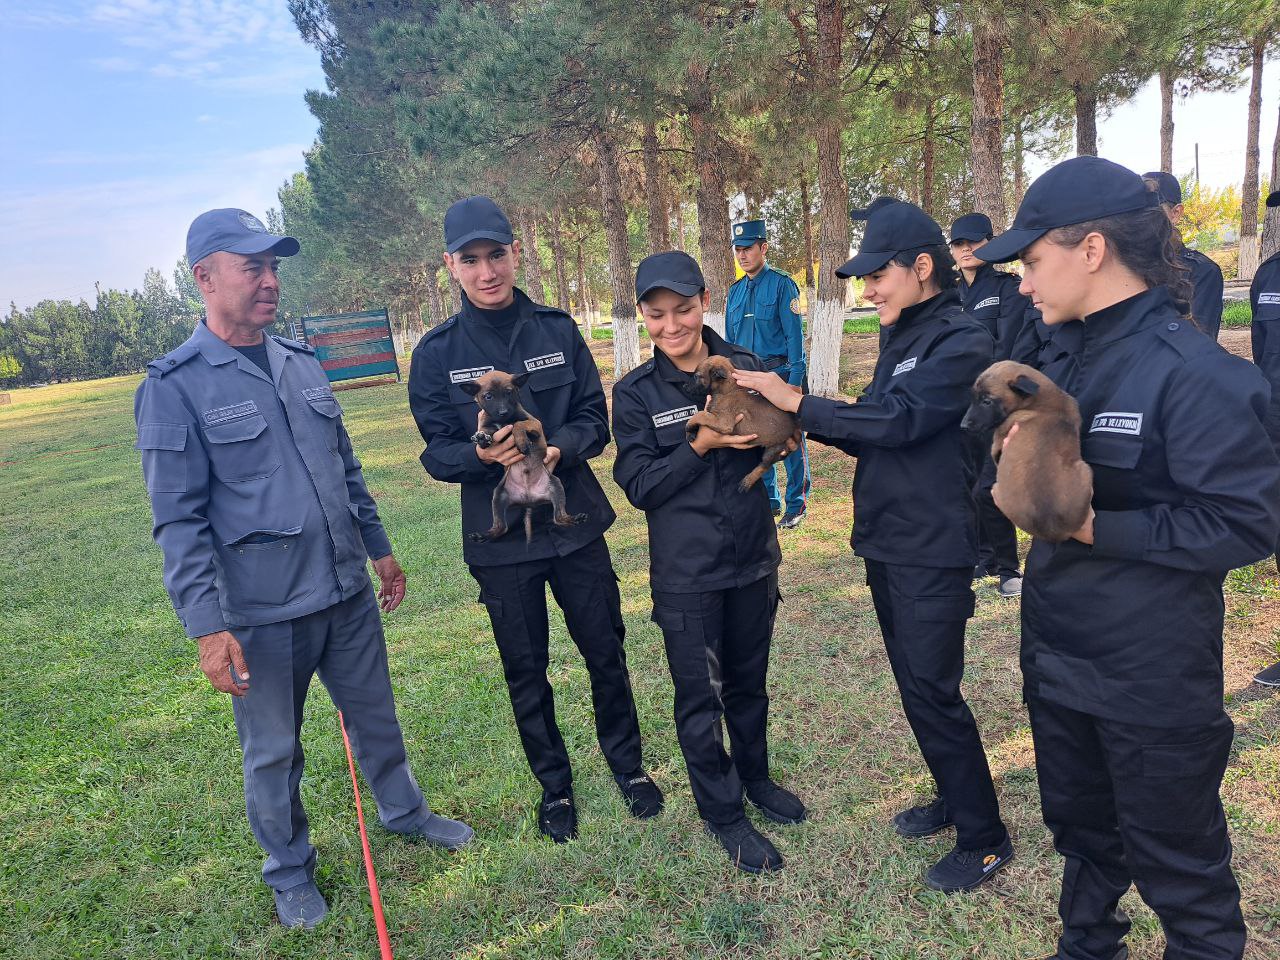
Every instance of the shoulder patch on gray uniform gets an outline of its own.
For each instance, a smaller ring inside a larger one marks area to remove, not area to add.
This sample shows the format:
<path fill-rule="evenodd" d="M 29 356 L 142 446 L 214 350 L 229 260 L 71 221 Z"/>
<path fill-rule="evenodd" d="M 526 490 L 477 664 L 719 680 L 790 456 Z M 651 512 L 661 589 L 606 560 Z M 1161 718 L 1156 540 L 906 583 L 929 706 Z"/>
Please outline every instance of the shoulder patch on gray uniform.
<path fill-rule="evenodd" d="M 986 298 L 974 305 L 973 310 L 977 310 L 994 306 L 999 306 L 1001 299 L 997 296 Z"/>
<path fill-rule="evenodd" d="M 661 427 L 689 420 L 697 413 L 697 406 L 690 405 L 671 409 L 651 416 L 655 427 Z"/>
<path fill-rule="evenodd" d="M 1137 436 L 1141 436 L 1141 429 L 1143 418 L 1143 412 L 1104 412 L 1095 415 L 1091 423 L 1089 432 L 1107 432 Z"/>
<path fill-rule="evenodd" d="M 235 404 L 211 409 L 203 412 L 202 416 L 207 425 L 213 425 L 253 414 L 258 412 L 257 403 L 251 400 Z"/>
<path fill-rule="evenodd" d="M 300 341 L 295 340 L 279 336 L 272 335 L 272 339 L 278 343 L 290 349 L 303 353 L 314 354 L 314 348 Z"/>
<path fill-rule="evenodd" d="M 542 369 L 554 366 L 561 366 L 566 363 L 564 352 L 555 352 L 527 359 L 523 362 L 527 371 L 531 372 Z"/>
<path fill-rule="evenodd" d="M 891 376 L 895 377 L 903 373 L 913 370 L 916 366 L 918 357 L 912 357 L 896 365 Z"/>
<path fill-rule="evenodd" d="M 454 384 L 458 384 L 474 380 L 490 372 L 494 371 L 494 367 L 490 365 L 458 369 L 449 371 L 450 381 Z"/>
<path fill-rule="evenodd" d="M 1259 294 L 1258 301 L 1259 305 L 1266 304 L 1280 304 L 1280 291 L 1273 292 L 1267 291 Z"/>
<path fill-rule="evenodd" d="M 147 366 L 149 376 L 162 377 L 193 357 L 199 352 L 198 348 L 189 342 L 181 345 L 169 353 L 157 359 L 150 362 Z"/>

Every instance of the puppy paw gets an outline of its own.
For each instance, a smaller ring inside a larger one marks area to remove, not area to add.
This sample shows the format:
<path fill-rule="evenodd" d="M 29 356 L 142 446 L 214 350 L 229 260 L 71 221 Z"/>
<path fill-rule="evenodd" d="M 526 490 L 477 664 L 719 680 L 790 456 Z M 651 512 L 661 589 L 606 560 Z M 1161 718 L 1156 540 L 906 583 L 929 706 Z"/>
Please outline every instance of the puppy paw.
<path fill-rule="evenodd" d="M 469 438 L 474 444 L 481 448 L 488 448 L 492 443 L 492 437 L 488 434 L 482 431 L 478 431 Z"/>
<path fill-rule="evenodd" d="M 580 524 L 588 520 L 588 515 L 585 513 L 580 513 L 571 516 L 571 519 L 574 524 Z"/>
<path fill-rule="evenodd" d="M 489 538 L 486 533 L 472 533 L 468 535 L 468 541 L 475 543 L 481 543 L 488 542 Z"/>

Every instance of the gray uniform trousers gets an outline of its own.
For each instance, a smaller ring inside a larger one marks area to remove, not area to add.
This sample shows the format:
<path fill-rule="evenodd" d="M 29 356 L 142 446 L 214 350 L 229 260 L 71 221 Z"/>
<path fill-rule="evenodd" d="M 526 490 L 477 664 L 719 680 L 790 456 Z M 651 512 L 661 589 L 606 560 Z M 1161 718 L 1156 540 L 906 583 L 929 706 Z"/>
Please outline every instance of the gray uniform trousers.
<path fill-rule="evenodd" d="M 233 699 L 236 727 L 243 750 L 246 808 L 252 831 L 267 855 L 262 879 L 274 889 L 285 890 L 311 880 L 316 856 L 308 835 L 308 824 L 298 791 L 305 761 L 299 736 L 305 699 L 313 675 L 318 672 L 334 703 L 342 712 L 356 759 L 375 796 L 380 819 L 389 830 L 404 833 L 423 827 L 430 812 L 420 789 L 408 767 L 402 733 L 395 712 L 381 618 L 371 585 L 353 597 L 313 613 L 279 623 L 229 628 L 242 646 L 250 674 L 248 694 Z M 341 736 L 337 728 L 326 735 Z"/>

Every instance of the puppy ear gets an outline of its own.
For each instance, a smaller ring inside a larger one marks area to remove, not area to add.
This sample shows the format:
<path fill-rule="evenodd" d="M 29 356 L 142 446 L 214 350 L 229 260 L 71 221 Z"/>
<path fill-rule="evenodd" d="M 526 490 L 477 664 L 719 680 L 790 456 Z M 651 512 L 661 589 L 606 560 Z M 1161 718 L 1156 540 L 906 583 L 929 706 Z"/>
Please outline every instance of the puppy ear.
<path fill-rule="evenodd" d="M 460 388 L 466 393 L 474 397 L 479 393 L 481 386 L 478 380 L 470 380 L 459 384 Z"/>
<path fill-rule="evenodd" d="M 512 384 L 518 388 L 521 388 L 525 385 L 530 375 L 529 371 L 512 377 Z"/>
<path fill-rule="evenodd" d="M 1036 396 L 1040 388 L 1039 384 L 1024 374 L 1021 374 L 1008 384 L 1012 391 L 1026 397 Z"/>

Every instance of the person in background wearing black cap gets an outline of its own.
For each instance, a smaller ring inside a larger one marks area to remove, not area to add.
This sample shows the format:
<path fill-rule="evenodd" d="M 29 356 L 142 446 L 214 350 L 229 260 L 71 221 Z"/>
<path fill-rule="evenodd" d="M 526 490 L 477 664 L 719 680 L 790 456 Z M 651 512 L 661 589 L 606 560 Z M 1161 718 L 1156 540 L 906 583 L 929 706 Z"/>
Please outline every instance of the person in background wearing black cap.
<path fill-rule="evenodd" d="M 1172 226 L 1139 175 L 1104 159 L 1082 156 L 1060 163 L 1031 184 L 1010 229 L 977 251 L 989 263 L 1022 259 L 1022 289 L 1052 326 L 1075 323 L 1079 348 L 1061 352 L 1043 371 L 1079 402 L 1082 455 L 1094 472 L 1093 510 L 1083 527 L 1062 544 L 1034 540 L 1027 562 L 1022 607 L 1022 664 L 1044 819 L 1064 859 L 1058 960 L 1113 960 L 1125 957 L 1129 923 L 1118 903 L 1132 883 L 1159 917 L 1166 934 L 1165 960 L 1237 960 L 1244 954 L 1245 932 L 1219 789 L 1230 752 L 1234 724 L 1223 709 L 1223 582 L 1227 571 L 1269 555 L 1280 531 L 1280 464 L 1266 430 L 1267 384 L 1251 364 L 1224 351 L 1194 328 L 1176 302 L 1183 280 Z M 1020 443 L 1016 426 L 1006 443 Z"/>
<path fill-rule="evenodd" d="M 1260 264 L 1251 283 L 1249 296 L 1252 311 L 1251 334 L 1253 360 L 1271 386 L 1271 399 L 1267 416 L 1267 429 L 1280 456 L 1280 250 Z M 1280 686 L 1280 661 L 1255 674 L 1255 681 L 1266 686 Z M 1275 190 L 1267 196 L 1266 205 L 1271 208 L 1280 207 L 1280 190 Z M 1276 567 L 1280 570 L 1280 545 L 1277 545 Z"/>
<path fill-rule="evenodd" d="M 1185 247 L 1176 228 L 1173 236 L 1183 262 L 1190 273 L 1191 296 L 1189 302 L 1184 301 L 1197 327 L 1216 341 L 1220 330 L 1224 303 L 1223 299 L 1224 281 L 1221 268 L 1211 259 L 1201 252 Z M 1143 178 L 1149 188 L 1158 195 L 1162 209 L 1175 229 L 1183 217 L 1184 211 L 1180 182 L 1172 174 L 1158 171 L 1144 174 Z"/>
<path fill-rule="evenodd" d="M 959 218 L 951 225 L 949 247 L 960 272 L 957 287 L 964 309 L 985 325 L 995 340 L 995 361 L 1013 359 L 1015 346 L 1028 324 L 1034 328 L 1035 315 L 1029 300 L 1018 293 L 1019 276 L 999 271 L 974 256 L 974 251 L 992 238 L 992 223 L 985 214 L 973 213 Z M 974 437 L 980 467 L 974 493 L 977 506 L 979 526 L 979 561 L 974 570 L 974 579 L 994 575 L 999 578 L 998 595 L 1008 598 L 1020 596 L 1022 585 L 1016 531 L 1012 523 L 995 507 L 990 491 L 995 482 L 996 466 L 990 454 L 990 435 Z"/>
<path fill-rule="evenodd" d="M 463 555 L 489 614 L 525 755 L 544 792 L 538 811 L 539 830 L 559 844 L 578 835 L 569 756 L 555 719 L 553 692 L 547 678 L 549 631 L 545 590 L 548 584 L 589 671 L 599 744 L 631 814 L 642 819 L 656 816 L 663 807 L 662 793 L 643 770 L 640 729 L 623 647 L 625 633 L 617 579 L 603 534 L 616 517 L 588 463 L 610 440 L 606 402 L 596 365 L 572 318 L 560 310 L 534 303 L 514 284 L 521 250 L 507 218 L 491 198 L 471 197 L 453 204 L 445 215 L 446 266 L 463 290 L 462 310 L 426 334 L 414 349 L 409 384 L 410 408 L 426 445 L 420 460 L 433 479 L 460 484 Z M 522 405 L 543 424 L 548 446 L 546 462 L 563 484 L 569 514 L 587 514 L 584 523 L 561 527 L 536 516 L 532 541 L 527 544 L 520 524 L 498 540 L 475 542 L 469 537 L 492 526 L 492 493 L 506 466 L 523 459 L 507 426 L 497 432 L 487 448 L 473 442 L 479 407 L 463 385 L 493 370 L 529 377 L 520 393 Z"/>
<path fill-rule="evenodd" d="M 881 325 L 888 329 L 870 386 L 856 403 L 796 394 L 768 373 L 739 373 L 737 380 L 783 410 L 798 411 L 801 424 L 816 439 L 855 455 L 853 550 L 864 559 L 868 583 L 904 709 L 938 789 L 937 800 L 901 812 L 892 819 L 897 833 L 909 837 L 930 836 L 955 823 L 958 845 L 927 872 L 926 883 L 936 889 L 952 891 L 974 888 L 1007 864 L 1013 855 L 975 720 L 960 691 L 966 622 L 974 612 L 972 573 L 977 557 L 973 453 L 960 428 L 976 377 L 993 362 L 994 342 L 987 328 L 960 307 L 954 265 L 940 227 L 915 205 L 898 201 L 871 213 L 859 253 L 836 273 L 864 278 L 864 297 L 877 307 Z"/>
<path fill-rule="evenodd" d="M 734 224 L 732 240 L 736 262 L 745 274 L 729 287 L 726 304 L 726 338 L 760 357 L 765 369 L 774 370 L 790 384 L 802 388 L 807 382 L 803 323 L 800 307 L 798 287 L 790 276 L 769 266 L 766 260 L 768 246 L 765 220 L 753 220 Z M 801 446 L 784 459 L 786 473 L 785 512 L 781 511 L 784 498 L 778 492 L 775 465 L 765 470 L 763 482 L 775 515 L 782 513 L 778 526 L 784 530 L 799 527 L 806 514 L 810 477 L 807 453 L 802 439 Z"/>
<path fill-rule="evenodd" d="M 380 612 L 394 611 L 405 595 L 406 582 L 365 482 L 325 372 L 305 343 L 263 333 L 276 321 L 279 298 L 278 259 L 299 253 L 297 239 L 270 234 L 256 216 L 230 207 L 202 213 L 190 226 L 186 252 L 207 313 L 185 344 L 150 364 L 136 395 L 137 444 L 154 517 L 154 535 L 164 554 L 164 582 L 187 635 L 198 641 L 201 668 L 215 689 L 230 695 L 242 751 L 247 816 L 266 858 L 262 878 L 273 889 L 278 917 L 285 926 L 312 928 L 326 916 L 328 907 L 314 880 L 316 859 L 299 790 L 304 760 L 299 738 L 307 689 L 317 672 L 345 719 L 357 759 L 375 794 L 380 819 L 390 831 L 456 850 L 472 839 L 470 827 L 431 812 L 411 772 L 395 710 Z M 381 585 L 376 598 L 365 566 L 371 561 Z"/>
<path fill-rule="evenodd" d="M 772 822 L 794 825 L 807 816 L 800 799 L 770 780 L 766 732 L 769 701 L 765 685 L 773 626 L 779 598 L 777 574 L 780 553 L 768 497 L 760 483 L 740 492 L 738 482 L 760 463 L 761 449 L 748 447 L 755 435 L 727 436 L 702 428 L 691 442 L 685 436 L 686 421 L 705 406 L 706 394 L 695 385 L 694 370 L 708 356 L 726 357 L 739 369 L 762 370 L 761 360 L 702 325 L 709 298 L 700 268 L 688 254 L 674 251 L 648 256 L 637 268 L 636 295 L 655 356 L 619 381 L 613 390 L 613 421 L 618 450 L 613 476 L 633 505 L 644 511 L 648 522 L 653 619 L 663 631 L 675 692 L 675 724 L 699 813 L 739 869 L 754 873 L 782 869 L 782 856 L 744 817 L 743 793 Z M 722 718 L 728 730 L 732 757 L 723 748 Z"/>

